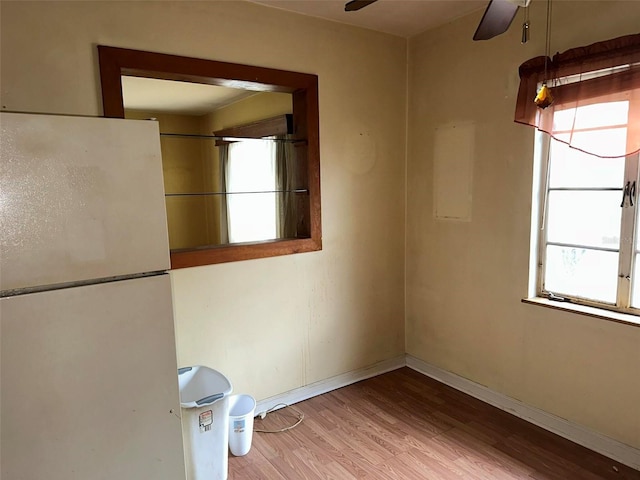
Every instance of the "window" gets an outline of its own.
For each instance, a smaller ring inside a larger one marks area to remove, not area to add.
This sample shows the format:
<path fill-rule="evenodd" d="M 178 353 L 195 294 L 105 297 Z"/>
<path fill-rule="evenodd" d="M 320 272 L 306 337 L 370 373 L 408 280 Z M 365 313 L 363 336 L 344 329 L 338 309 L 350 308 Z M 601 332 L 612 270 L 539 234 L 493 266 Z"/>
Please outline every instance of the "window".
<path fill-rule="evenodd" d="M 638 206 L 640 183 L 640 33 L 569 50 L 555 55 L 553 59 L 538 57 L 523 63 L 520 68 L 521 79 L 514 121 L 537 127 L 536 156 L 540 161 L 540 194 L 533 200 L 539 202 L 532 222 L 536 232 L 531 253 L 537 264 L 535 284 L 536 296 L 640 315 L 640 210 Z M 550 87 L 554 100 L 550 107 L 540 109 L 532 99 L 543 85 Z"/>
<path fill-rule="evenodd" d="M 542 156 L 545 182 L 542 198 L 539 250 L 538 295 L 609 308 L 627 312 L 640 308 L 640 278 L 635 273 L 640 265 L 636 259 L 640 251 L 640 235 L 635 235 L 638 220 L 637 195 L 639 157 L 637 153 L 624 156 L 627 145 L 627 135 L 631 114 L 640 107 L 640 101 L 621 100 L 598 102 L 578 107 L 554 110 L 552 137 L 538 132 Z M 609 153 L 623 155 L 615 158 L 601 158 L 570 147 L 565 142 L 569 134 L 580 138 L 583 145 L 591 145 L 596 150 L 605 145 Z"/>

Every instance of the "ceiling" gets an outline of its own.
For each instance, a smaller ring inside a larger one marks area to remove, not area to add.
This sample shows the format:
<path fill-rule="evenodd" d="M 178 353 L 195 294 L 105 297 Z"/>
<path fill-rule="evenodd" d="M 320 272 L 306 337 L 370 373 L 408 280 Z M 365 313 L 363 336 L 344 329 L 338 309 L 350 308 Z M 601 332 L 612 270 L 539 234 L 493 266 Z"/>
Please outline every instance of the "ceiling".
<path fill-rule="evenodd" d="M 353 12 L 344 12 L 344 6 L 347 0 L 250 0 L 253 2 L 276 8 L 362 27 L 403 37 L 410 37 L 446 23 L 475 11 L 484 9 L 488 5 L 488 0 L 379 0 L 360 10 Z"/>
<path fill-rule="evenodd" d="M 122 76 L 123 103 L 126 109 L 142 111 L 162 112 L 176 114 L 199 115 L 211 112 L 219 108 L 255 94 L 256 92 L 225 87 L 140 77 Z"/>
<path fill-rule="evenodd" d="M 446 23 L 475 11 L 486 8 L 489 0 L 379 0 L 358 11 L 352 12 L 344 12 L 345 0 L 249 0 L 254 3 L 311 16 L 325 19 L 404 37 L 409 37 Z M 124 104 L 126 109 L 195 115 L 201 115 L 255 93 L 231 88 L 137 77 L 122 77 Z"/>

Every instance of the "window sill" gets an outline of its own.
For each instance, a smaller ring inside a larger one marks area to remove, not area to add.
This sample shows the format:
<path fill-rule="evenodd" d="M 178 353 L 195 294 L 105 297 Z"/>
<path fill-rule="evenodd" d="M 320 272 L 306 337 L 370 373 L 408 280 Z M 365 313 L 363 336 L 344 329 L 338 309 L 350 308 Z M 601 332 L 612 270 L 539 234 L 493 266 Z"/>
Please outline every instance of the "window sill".
<path fill-rule="evenodd" d="M 640 317 L 634 315 L 611 311 L 604 309 L 564 302 L 551 301 L 545 298 L 537 297 L 525 298 L 521 301 L 527 304 L 536 305 L 558 310 L 566 311 L 588 316 L 633 326 L 640 327 Z"/>

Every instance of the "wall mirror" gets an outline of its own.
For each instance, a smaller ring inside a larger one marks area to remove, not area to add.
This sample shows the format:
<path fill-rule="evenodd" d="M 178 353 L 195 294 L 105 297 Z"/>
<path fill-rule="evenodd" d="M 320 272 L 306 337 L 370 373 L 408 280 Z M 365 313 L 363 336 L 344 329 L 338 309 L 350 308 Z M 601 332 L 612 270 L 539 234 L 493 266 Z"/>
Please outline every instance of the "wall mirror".
<path fill-rule="evenodd" d="M 319 162 L 317 76 L 301 73 L 103 46 L 98 46 L 104 115 L 108 117 L 151 119 L 158 121 L 160 129 L 172 268 L 177 268 L 321 250 L 320 183 Z"/>

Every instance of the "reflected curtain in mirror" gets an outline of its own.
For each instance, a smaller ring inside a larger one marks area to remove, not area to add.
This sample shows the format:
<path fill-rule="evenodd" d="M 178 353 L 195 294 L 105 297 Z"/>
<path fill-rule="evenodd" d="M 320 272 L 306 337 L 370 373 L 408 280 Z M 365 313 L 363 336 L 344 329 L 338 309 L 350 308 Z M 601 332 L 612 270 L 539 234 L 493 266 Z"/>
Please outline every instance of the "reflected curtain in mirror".
<path fill-rule="evenodd" d="M 280 135 L 273 139 L 242 139 L 220 142 L 219 147 L 221 190 L 220 213 L 221 227 L 221 242 L 237 243 L 297 237 L 297 209 L 295 194 L 305 192 L 297 184 L 296 152 L 295 141 L 288 135 Z"/>
<path fill-rule="evenodd" d="M 290 135 L 278 136 L 279 139 L 288 141 L 282 141 L 277 143 L 276 152 L 276 187 L 279 192 L 294 192 L 299 188 L 296 184 L 296 161 L 295 146 Z M 277 222 L 278 238 L 295 238 L 297 235 L 297 218 L 295 197 L 293 198 L 294 193 L 284 193 L 278 197 L 277 208 Z"/>
<path fill-rule="evenodd" d="M 228 212 L 227 199 L 225 195 L 221 195 L 219 206 L 220 230 L 219 235 L 221 244 L 229 243 Z M 221 191 L 227 191 L 227 169 L 229 144 L 223 144 L 218 146 L 219 160 L 219 174 Z"/>

